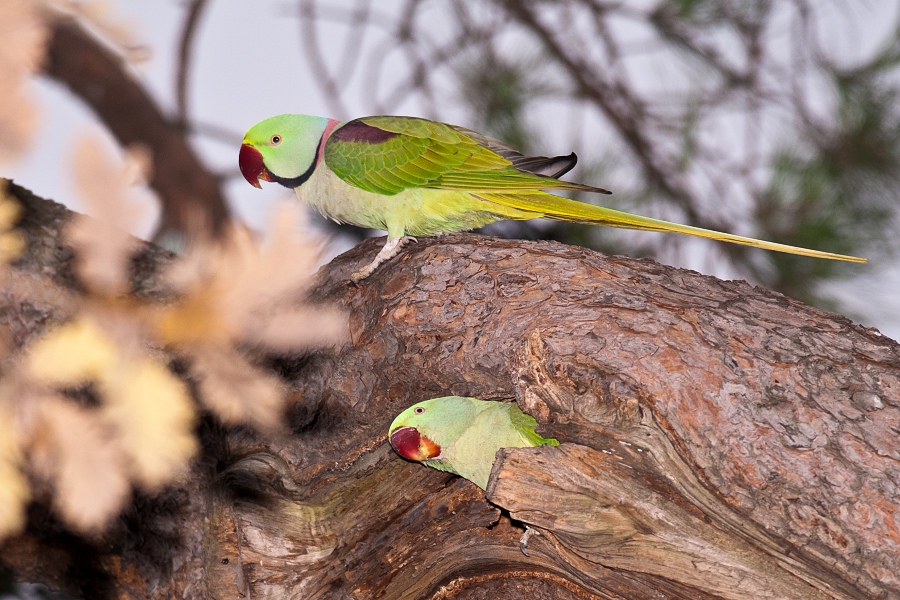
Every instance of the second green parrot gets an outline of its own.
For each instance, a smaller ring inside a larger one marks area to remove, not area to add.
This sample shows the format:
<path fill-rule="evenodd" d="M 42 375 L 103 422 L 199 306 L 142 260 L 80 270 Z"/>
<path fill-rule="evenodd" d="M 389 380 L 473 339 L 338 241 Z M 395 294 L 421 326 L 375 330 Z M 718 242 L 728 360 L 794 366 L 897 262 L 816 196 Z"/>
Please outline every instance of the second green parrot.
<path fill-rule="evenodd" d="M 527 157 L 505 143 L 461 127 L 414 117 L 374 116 L 343 122 L 322 117 L 288 114 L 269 118 L 247 130 L 239 155 L 239 168 L 247 181 L 260 188 L 260 180 L 278 183 L 294 190 L 299 199 L 333 220 L 389 232 L 387 243 L 371 263 L 353 275 L 354 282 L 368 276 L 383 262 L 398 254 L 410 236 L 426 236 L 471 229 L 499 220 L 520 220 L 540 217 L 623 228 L 687 234 L 805 256 L 866 263 L 866 259 L 791 246 L 644 217 L 557 196 L 543 190 L 578 190 L 609 194 L 601 188 L 559 180 L 577 161 L 575 154 L 555 157 Z"/>
<path fill-rule="evenodd" d="M 558 440 L 543 437 L 535 432 L 536 420 L 521 411 L 516 403 L 485 401 L 474 398 L 450 396 L 423 401 L 410 407 L 397 416 L 389 428 L 389 440 L 396 452 L 406 459 L 421 462 L 430 467 L 460 475 L 486 490 L 496 452 L 501 448 L 558 445 Z"/>

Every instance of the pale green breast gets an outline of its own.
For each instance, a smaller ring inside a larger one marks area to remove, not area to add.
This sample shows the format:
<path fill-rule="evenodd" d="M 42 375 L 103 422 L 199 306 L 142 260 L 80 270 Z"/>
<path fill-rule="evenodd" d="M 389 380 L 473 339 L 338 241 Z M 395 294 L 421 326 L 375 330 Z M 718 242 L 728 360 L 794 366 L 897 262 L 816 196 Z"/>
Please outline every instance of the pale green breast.
<path fill-rule="evenodd" d="M 467 429 L 450 448 L 444 448 L 445 460 L 453 465 L 454 469 L 459 475 L 468 479 L 483 489 L 486 488 L 496 453 L 501 447 L 527 447 L 532 445 L 512 424 L 506 407 L 498 406 L 479 413 L 473 421 L 472 426 Z"/>
<path fill-rule="evenodd" d="M 473 229 L 500 219 L 517 218 L 532 218 L 535 214 L 518 211 L 483 200 L 464 191 L 412 188 L 390 196 L 365 191 L 342 180 L 323 164 L 319 164 L 310 179 L 295 189 L 296 196 L 325 216 L 339 222 L 388 231 L 391 237 L 396 238 L 406 235 L 427 237 L 441 233 Z"/>
<path fill-rule="evenodd" d="M 338 222 L 376 229 L 387 229 L 387 223 L 383 205 L 383 196 L 362 190 L 343 181 L 321 163 L 305 183 L 294 190 L 298 198 L 325 216 Z"/>

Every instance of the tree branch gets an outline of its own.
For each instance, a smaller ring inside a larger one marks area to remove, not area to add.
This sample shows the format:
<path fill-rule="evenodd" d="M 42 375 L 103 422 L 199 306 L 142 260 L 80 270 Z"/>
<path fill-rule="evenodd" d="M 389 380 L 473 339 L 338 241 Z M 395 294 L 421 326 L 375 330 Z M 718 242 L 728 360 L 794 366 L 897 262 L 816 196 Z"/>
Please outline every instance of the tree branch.
<path fill-rule="evenodd" d="M 200 17 L 208 4 L 208 0 L 193 0 L 188 8 L 178 49 L 178 65 L 176 81 L 176 95 L 178 110 L 178 120 L 185 125 L 189 119 L 187 94 L 188 80 L 192 55 L 193 42 L 200 22 Z"/>
<path fill-rule="evenodd" d="M 89 34 L 76 21 L 60 18 L 53 21 L 43 74 L 64 84 L 90 107 L 124 148 L 137 143 L 149 149 L 154 163 L 149 184 L 158 194 L 163 209 L 155 240 L 171 234 L 185 237 L 189 240 L 219 235 L 228 218 L 228 209 L 219 181 L 202 163 L 187 141 L 182 125 L 167 118 L 141 85 L 128 73 L 121 59 Z"/>

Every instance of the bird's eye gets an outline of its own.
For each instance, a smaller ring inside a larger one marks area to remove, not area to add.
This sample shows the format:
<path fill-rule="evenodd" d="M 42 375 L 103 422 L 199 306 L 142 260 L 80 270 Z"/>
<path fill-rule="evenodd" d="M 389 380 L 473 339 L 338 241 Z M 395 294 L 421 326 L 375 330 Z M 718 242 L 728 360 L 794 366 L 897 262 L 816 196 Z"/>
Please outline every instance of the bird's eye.
<path fill-rule="evenodd" d="M 283 139 L 282 136 L 276 134 L 271 137 L 269 143 L 271 146 L 275 146 L 281 143 L 282 139 Z"/>
<path fill-rule="evenodd" d="M 423 407 L 417 407 L 414 409 L 414 413 L 418 415 L 424 414 L 425 412 L 425 408 Z"/>

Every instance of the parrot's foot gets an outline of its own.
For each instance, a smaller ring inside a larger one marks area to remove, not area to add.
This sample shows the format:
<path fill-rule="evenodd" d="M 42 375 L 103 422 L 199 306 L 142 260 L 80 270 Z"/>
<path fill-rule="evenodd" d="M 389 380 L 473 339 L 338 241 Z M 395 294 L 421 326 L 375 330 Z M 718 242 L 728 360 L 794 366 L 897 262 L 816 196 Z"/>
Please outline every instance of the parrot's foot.
<path fill-rule="evenodd" d="M 353 273 L 350 278 L 353 283 L 357 283 L 371 275 L 381 264 L 399 254 L 404 246 L 413 241 L 417 240 L 410 236 L 404 236 L 400 238 L 389 238 L 383 248 L 376 256 L 373 261 L 358 271 Z"/>
<path fill-rule="evenodd" d="M 532 536 L 539 536 L 541 535 L 539 531 L 535 529 L 531 528 L 526 528 L 525 532 L 520 539 L 519 545 L 521 551 L 523 555 L 528 556 L 527 548 L 529 540 Z"/>

